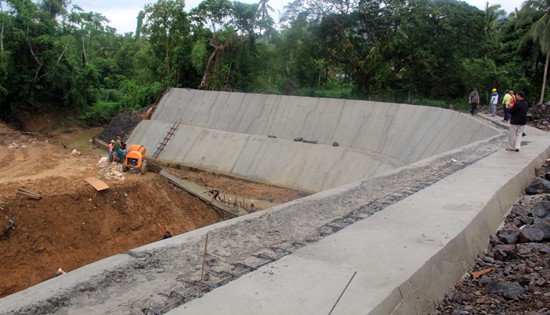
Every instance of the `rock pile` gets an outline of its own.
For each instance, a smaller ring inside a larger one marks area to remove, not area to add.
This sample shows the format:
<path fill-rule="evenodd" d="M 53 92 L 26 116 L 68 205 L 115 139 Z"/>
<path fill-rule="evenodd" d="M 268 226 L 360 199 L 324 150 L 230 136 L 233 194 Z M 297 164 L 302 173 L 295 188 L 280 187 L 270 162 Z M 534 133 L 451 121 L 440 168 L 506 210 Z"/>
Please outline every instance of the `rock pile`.
<path fill-rule="evenodd" d="M 144 119 L 148 118 L 145 114 L 151 111 L 152 106 L 149 106 L 138 111 L 124 112 L 117 115 L 97 138 L 107 143 L 112 139 L 116 139 L 116 136 L 121 136 L 122 140 L 126 141 L 135 127 Z"/>
<path fill-rule="evenodd" d="M 542 105 L 531 107 L 528 113 L 528 124 L 532 126 L 541 130 L 548 131 L 550 130 L 550 104 L 542 104 Z"/>
<path fill-rule="evenodd" d="M 435 314 L 451 314 L 455 315 L 476 314 L 515 314 L 550 315 L 550 175 L 548 162 L 541 175 L 537 176 L 526 190 L 526 195 L 518 200 L 505 220 L 504 226 L 491 237 L 489 247 L 485 254 L 477 259 L 472 271 L 455 286 L 455 290 L 448 295 L 439 305 Z"/>

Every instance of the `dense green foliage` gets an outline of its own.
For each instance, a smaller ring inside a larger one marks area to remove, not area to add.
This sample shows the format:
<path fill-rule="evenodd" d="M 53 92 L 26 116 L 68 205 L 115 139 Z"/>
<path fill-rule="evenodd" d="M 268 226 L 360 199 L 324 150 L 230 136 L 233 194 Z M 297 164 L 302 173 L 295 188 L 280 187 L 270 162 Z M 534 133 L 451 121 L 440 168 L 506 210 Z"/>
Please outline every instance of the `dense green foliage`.
<path fill-rule="evenodd" d="M 550 50 L 550 1 L 530 0 L 518 11 L 507 14 L 497 5 L 480 10 L 459 0 L 297 0 L 289 4 L 279 24 L 275 23 L 269 0 L 260 0 L 256 5 L 227 0 L 205 0 L 193 10 L 186 10 L 184 0 L 159 0 L 144 7 L 139 15 L 135 33 L 117 34 L 101 14 L 84 11 L 67 0 L 0 0 L 0 117 L 8 121 L 45 110 L 78 112 L 85 123 L 104 123 L 119 111 L 139 109 L 156 102 L 168 87 L 181 87 L 233 91 L 378 100 L 442 106 L 452 103 L 464 106 L 470 90 L 475 86 L 481 91 L 482 103 L 487 103 L 493 86 L 501 92 L 506 88 L 525 90 L 531 104 L 544 100 Z"/>

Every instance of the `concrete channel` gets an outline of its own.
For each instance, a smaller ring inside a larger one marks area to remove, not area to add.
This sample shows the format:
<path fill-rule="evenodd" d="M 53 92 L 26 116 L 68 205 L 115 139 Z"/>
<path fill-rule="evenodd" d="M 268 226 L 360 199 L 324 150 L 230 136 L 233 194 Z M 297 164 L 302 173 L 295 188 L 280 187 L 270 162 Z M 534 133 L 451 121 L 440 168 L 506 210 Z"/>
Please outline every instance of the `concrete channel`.
<path fill-rule="evenodd" d="M 206 203 L 210 204 L 216 208 L 220 210 L 224 211 L 234 217 L 240 216 L 248 214 L 248 212 L 241 208 L 233 206 L 211 198 L 204 195 L 203 188 L 191 182 L 183 180 L 179 178 L 164 171 L 158 173 L 166 178 L 175 185 L 180 188 L 197 197 Z"/>
<path fill-rule="evenodd" d="M 312 192 L 312 195 L 259 212 L 241 216 L 99 261 L 0 300 L 1 314 L 427 314 L 464 274 L 483 250 L 509 210 L 550 154 L 550 138 L 547 132 L 527 127 L 525 144 L 519 153 L 503 150 L 508 128 L 492 117 L 471 116 L 440 108 L 356 101 L 175 89 L 166 94 L 150 120 L 142 122 L 133 132 L 127 143 L 141 143 L 149 147 L 158 147 L 173 126 L 178 127 L 159 155 L 159 159 Z"/>

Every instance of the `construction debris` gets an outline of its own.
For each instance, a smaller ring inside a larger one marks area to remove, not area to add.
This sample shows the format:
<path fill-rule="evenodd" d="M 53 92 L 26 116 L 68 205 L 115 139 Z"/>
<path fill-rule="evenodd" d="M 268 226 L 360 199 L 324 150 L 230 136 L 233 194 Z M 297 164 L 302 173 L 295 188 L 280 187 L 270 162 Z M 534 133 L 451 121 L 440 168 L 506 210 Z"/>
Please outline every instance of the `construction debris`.
<path fill-rule="evenodd" d="M 482 270 L 471 272 L 471 275 L 472 279 L 477 279 L 483 275 L 488 273 L 492 271 L 495 268 L 487 268 Z"/>
<path fill-rule="evenodd" d="M 91 185 L 98 191 L 100 191 L 108 189 L 109 187 L 106 183 L 97 178 L 93 177 L 89 177 L 84 180 L 87 182 Z"/>
<path fill-rule="evenodd" d="M 41 194 L 29 191 L 25 189 L 21 188 L 18 188 L 16 192 L 17 195 L 22 195 L 33 199 L 38 200 L 42 198 Z"/>
<path fill-rule="evenodd" d="M 12 143 L 7 146 L 9 147 L 7 148 L 12 149 L 27 148 L 27 146 L 15 143 Z"/>
<path fill-rule="evenodd" d="M 76 155 L 79 156 L 83 154 L 79 151 L 75 149 L 73 149 L 73 151 L 69 154 L 74 155 Z"/>
<path fill-rule="evenodd" d="M 111 179 L 122 180 L 126 179 L 125 178 L 124 174 L 120 171 L 113 168 L 104 168 L 100 173 L 103 177 Z"/>

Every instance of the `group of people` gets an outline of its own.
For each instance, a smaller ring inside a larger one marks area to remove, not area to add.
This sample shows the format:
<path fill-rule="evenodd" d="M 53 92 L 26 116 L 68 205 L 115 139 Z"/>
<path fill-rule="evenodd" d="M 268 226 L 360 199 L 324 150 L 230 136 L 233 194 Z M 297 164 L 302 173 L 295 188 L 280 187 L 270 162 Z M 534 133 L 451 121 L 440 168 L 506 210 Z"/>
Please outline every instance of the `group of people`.
<path fill-rule="evenodd" d="M 508 110 L 509 107 L 513 107 L 517 99 L 517 94 L 512 90 L 506 89 L 503 97 L 501 102 L 503 111 L 503 122 L 509 122 L 510 116 Z M 470 112 L 471 115 L 476 115 L 477 107 L 480 102 L 480 95 L 477 88 L 473 88 L 469 96 Z M 500 97 L 498 92 L 496 88 L 493 88 L 492 91 L 490 103 L 491 108 L 490 108 L 492 117 L 497 115 L 497 109 Z"/>
<path fill-rule="evenodd" d="M 470 112 L 471 115 L 475 115 L 477 110 L 477 107 L 480 103 L 480 96 L 478 91 L 477 88 L 473 88 L 469 96 Z M 496 116 L 498 102 L 499 100 L 499 95 L 496 88 L 493 88 L 492 91 L 490 103 L 491 107 L 491 114 L 492 116 Z M 506 94 L 504 98 L 505 99 L 506 99 L 510 91 L 506 90 Z M 505 118 L 507 117 L 507 113 L 506 108 L 504 108 Z"/>
<path fill-rule="evenodd" d="M 109 154 L 109 163 L 117 162 L 121 163 L 126 155 L 126 145 L 122 140 L 120 136 L 116 136 L 116 142 L 115 140 L 111 140 L 108 146 Z"/>
<path fill-rule="evenodd" d="M 515 92 L 507 89 L 502 99 L 503 117 L 504 115 L 502 122 L 510 122 L 510 127 L 507 151 L 512 151 L 519 152 L 524 131 L 525 126 L 527 123 L 527 118 L 528 104 L 525 98 L 525 93 L 522 91 Z M 475 115 L 476 110 L 480 100 L 479 93 L 475 87 L 470 94 L 469 98 L 469 102 L 471 106 L 470 111 L 471 115 Z M 491 98 L 491 115 L 496 117 L 496 110 L 499 100 L 499 95 L 496 88 L 493 88 Z"/>

